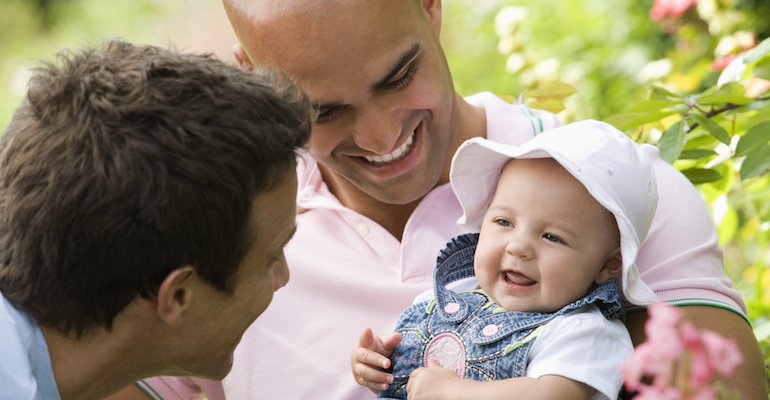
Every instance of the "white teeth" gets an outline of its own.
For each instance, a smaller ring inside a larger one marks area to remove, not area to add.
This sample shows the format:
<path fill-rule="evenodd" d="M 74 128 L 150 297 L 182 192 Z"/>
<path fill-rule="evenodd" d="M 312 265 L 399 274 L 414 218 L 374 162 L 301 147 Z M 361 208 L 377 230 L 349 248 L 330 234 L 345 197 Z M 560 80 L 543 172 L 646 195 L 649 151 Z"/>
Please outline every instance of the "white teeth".
<path fill-rule="evenodd" d="M 410 148 L 414 142 L 414 131 L 407 139 L 399 148 L 388 154 L 380 156 L 379 155 L 373 156 L 367 156 L 363 157 L 370 163 L 377 164 L 389 163 L 397 160 L 407 154 Z"/>

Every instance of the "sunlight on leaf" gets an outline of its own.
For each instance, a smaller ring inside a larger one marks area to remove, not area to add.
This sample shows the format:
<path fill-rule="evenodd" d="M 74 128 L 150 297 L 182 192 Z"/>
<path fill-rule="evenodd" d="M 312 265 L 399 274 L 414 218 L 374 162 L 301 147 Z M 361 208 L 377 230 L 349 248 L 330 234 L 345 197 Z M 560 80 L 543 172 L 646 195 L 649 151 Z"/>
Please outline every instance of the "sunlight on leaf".
<path fill-rule="evenodd" d="M 749 129 L 740 139 L 737 144 L 734 157 L 739 157 L 747 154 L 758 147 L 769 142 L 770 142 L 770 121 L 768 121 L 755 126 Z"/>
<path fill-rule="evenodd" d="M 660 149 L 660 157 L 671 165 L 677 159 L 683 150 L 686 141 L 685 126 L 685 121 L 679 121 L 667 129 L 662 135 L 657 145 Z"/>
<path fill-rule="evenodd" d="M 535 100 L 527 104 L 531 107 L 531 108 L 545 110 L 553 113 L 557 113 L 564 110 L 565 108 L 564 104 L 561 101 L 554 98 L 547 98 L 542 100 Z"/>
<path fill-rule="evenodd" d="M 562 100 L 577 92 L 576 88 L 568 84 L 560 82 L 553 82 L 528 91 L 522 96 L 526 98 L 549 99 Z"/>
<path fill-rule="evenodd" d="M 746 159 L 742 163 L 740 171 L 740 175 L 742 179 L 748 179 L 759 175 L 765 172 L 770 166 L 770 145 L 765 144 L 755 148 L 746 155 Z"/>
<path fill-rule="evenodd" d="M 699 184 L 717 181 L 723 177 L 716 171 L 711 169 L 695 168 L 691 168 L 680 171 L 694 184 Z"/>
<path fill-rule="evenodd" d="M 721 142 L 730 145 L 730 136 L 725 129 L 709 118 L 700 114 L 692 113 L 690 115 L 700 127 L 706 131 Z"/>

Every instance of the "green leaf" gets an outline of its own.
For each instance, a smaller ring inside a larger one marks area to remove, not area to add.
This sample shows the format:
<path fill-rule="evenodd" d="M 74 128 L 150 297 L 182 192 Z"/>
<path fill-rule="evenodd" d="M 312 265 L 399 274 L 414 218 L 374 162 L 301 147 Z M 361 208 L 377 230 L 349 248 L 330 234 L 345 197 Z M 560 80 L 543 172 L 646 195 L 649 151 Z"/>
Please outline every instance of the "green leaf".
<path fill-rule="evenodd" d="M 728 65 L 719 76 L 717 86 L 720 87 L 725 84 L 734 82 L 738 82 L 742 80 L 746 72 L 747 65 L 754 63 L 762 59 L 770 53 L 770 38 L 767 38 L 755 47 L 745 52 L 733 60 Z"/>
<path fill-rule="evenodd" d="M 641 113 L 652 111 L 657 111 L 670 106 L 683 103 L 681 101 L 663 100 L 648 100 L 637 104 L 632 107 L 628 112 Z"/>
<path fill-rule="evenodd" d="M 654 84 L 649 86 L 649 97 L 648 95 L 649 100 L 669 100 L 670 98 L 683 99 L 684 97 L 683 95 L 673 92 L 659 85 Z"/>
<path fill-rule="evenodd" d="M 757 147 L 747 154 L 746 157 L 741 166 L 740 173 L 741 178 L 745 180 L 763 174 L 770 166 L 770 144 L 765 144 Z"/>
<path fill-rule="evenodd" d="M 711 135 L 717 139 L 721 142 L 725 144 L 730 144 L 730 136 L 725 129 L 709 118 L 705 116 L 691 112 L 690 116 L 699 124 L 701 128 L 705 130 Z"/>
<path fill-rule="evenodd" d="M 742 54 L 739 58 L 743 58 L 746 64 L 752 63 L 758 61 L 762 59 L 766 56 L 770 54 L 770 38 L 767 38 L 758 45 Z"/>
<path fill-rule="evenodd" d="M 752 74 L 756 77 L 768 80 L 770 80 L 770 57 L 766 57 L 757 63 L 752 69 Z"/>
<path fill-rule="evenodd" d="M 692 168 L 681 171 L 688 179 L 691 183 L 695 184 L 699 184 L 717 181 L 723 177 L 716 171 L 711 169 L 695 168 Z"/>
<path fill-rule="evenodd" d="M 555 114 L 567 108 L 564 105 L 561 101 L 554 98 L 543 98 L 541 99 L 537 99 L 527 104 L 531 107 L 531 108 L 545 110 Z"/>
<path fill-rule="evenodd" d="M 685 159 L 696 160 L 703 159 L 717 155 L 716 151 L 704 149 L 684 149 L 678 159 Z"/>
<path fill-rule="evenodd" d="M 616 114 L 605 119 L 604 121 L 614 126 L 619 130 L 624 131 L 637 128 L 642 125 L 660 120 L 670 115 L 676 114 L 678 111 L 667 110 L 669 111 L 653 111 L 641 113 L 634 113 L 632 112 Z"/>
<path fill-rule="evenodd" d="M 737 144 L 734 156 L 739 157 L 747 154 L 763 144 L 767 144 L 770 140 L 770 121 L 768 121 L 757 125 L 748 129 L 746 133 L 742 136 L 740 138 Z"/>
<path fill-rule="evenodd" d="M 676 160 L 677 160 L 683 149 L 686 141 L 685 126 L 684 121 L 679 121 L 670 127 L 662 134 L 660 139 L 657 144 L 660 149 L 660 158 L 671 164 Z"/>
<path fill-rule="evenodd" d="M 711 105 L 731 103 L 733 104 L 740 105 L 751 103 L 754 99 L 743 96 L 729 95 L 712 95 L 700 97 L 697 101 L 698 104 L 707 105 Z"/>
<path fill-rule="evenodd" d="M 723 70 L 718 79 L 717 84 L 717 88 L 727 84 L 735 82 L 740 82 L 743 78 L 744 73 L 746 70 L 746 65 L 743 58 L 739 56 L 730 62 L 727 67 Z"/>
<path fill-rule="evenodd" d="M 559 100 L 563 100 L 573 94 L 577 93 L 577 89 L 570 85 L 562 82 L 553 82 L 546 85 L 528 91 L 522 96 L 525 98 L 552 99 Z"/>
<path fill-rule="evenodd" d="M 741 84 L 737 83 L 731 83 L 724 85 L 717 90 L 713 93 L 708 93 L 708 95 L 728 95 L 743 96 L 745 92 L 745 88 Z M 706 92 L 702 93 L 705 97 Z"/>
<path fill-rule="evenodd" d="M 633 113 L 628 112 L 611 115 L 602 121 L 612 125 L 619 130 L 623 131 L 636 128 L 639 125 L 634 125 L 634 121 L 635 121 L 639 114 L 640 113 Z"/>

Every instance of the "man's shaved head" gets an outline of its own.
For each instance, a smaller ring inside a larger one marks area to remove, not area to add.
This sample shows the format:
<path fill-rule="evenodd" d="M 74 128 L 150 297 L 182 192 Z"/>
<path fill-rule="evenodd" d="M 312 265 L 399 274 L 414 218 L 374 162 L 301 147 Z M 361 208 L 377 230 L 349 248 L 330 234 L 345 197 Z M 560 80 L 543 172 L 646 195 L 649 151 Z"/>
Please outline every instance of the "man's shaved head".
<path fill-rule="evenodd" d="M 455 100 L 462 99 L 455 93 L 449 69 L 439 39 L 441 24 L 441 0 L 223 0 L 226 11 L 242 47 L 236 45 L 235 56 L 242 65 L 268 64 L 283 70 L 296 79 L 319 109 L 319 117 L 313 129 L 309 152 L 320 165 L 325 182 L 343 204 L 366 215 L 375 203 L 404 206 L 406 218 L 414 205 L 435 186 L 447 182 L 451 156 L 469 131 L 459 127 L 456 135 L 451 124 Z"/>

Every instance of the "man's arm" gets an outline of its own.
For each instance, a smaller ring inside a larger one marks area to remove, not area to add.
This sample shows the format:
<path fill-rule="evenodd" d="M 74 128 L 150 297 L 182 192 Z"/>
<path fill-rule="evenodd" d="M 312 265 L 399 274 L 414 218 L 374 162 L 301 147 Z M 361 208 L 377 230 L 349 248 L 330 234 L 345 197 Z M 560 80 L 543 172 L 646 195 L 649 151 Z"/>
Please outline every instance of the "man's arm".
<path fill-rule="evenodd" d="M 732 311 L 716 307 L 706 306 L 682 306 L 678 308 L 683 312 L 683 319 L 691 321 L 701 330 L 711 330 L 727 338 L 735 339 L 744 357 L 743 363 L 736 369 L 731 377 L 722 379 L 726 386 L 744 400 L 768 400 L 767 374 L 761 351 L 749 324 L 739 315 Z M 648 316 L 647 311 L 638 311 L 627 314 L 627 325 L 635 347 L 646 340 L 644 326 Z"/>

